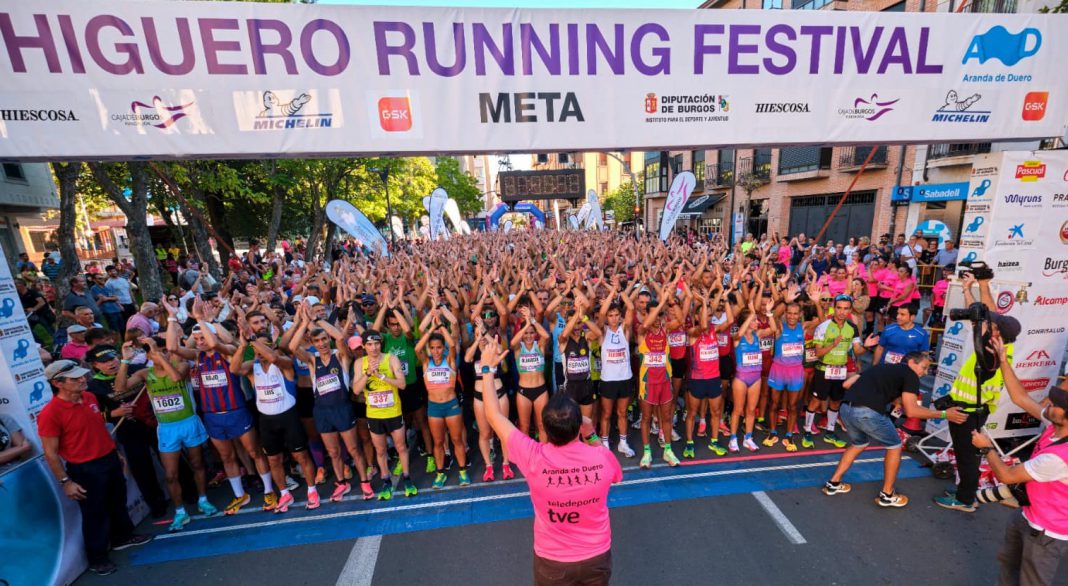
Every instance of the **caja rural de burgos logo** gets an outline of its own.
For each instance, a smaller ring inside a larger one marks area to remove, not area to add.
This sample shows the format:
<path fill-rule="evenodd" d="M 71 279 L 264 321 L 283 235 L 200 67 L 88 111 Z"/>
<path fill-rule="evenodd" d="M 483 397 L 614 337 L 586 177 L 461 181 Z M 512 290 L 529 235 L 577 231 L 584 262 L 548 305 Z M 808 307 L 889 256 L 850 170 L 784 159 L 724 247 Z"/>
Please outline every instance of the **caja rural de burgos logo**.
<path fill-rule="evenodd" d="M 869 98 L 859 97 L 855 98 L 851 107 L 838 109 L 838 114 L 848 119 L 863 119 L 869 121 L 874 121 L 879 119 L 889 112 L 893 111 L 894 107 L 900 100 L 900 98 L 892 99 L 881 99 L 878 93 L 872 93 Z"/>
<path fill-rule="evenodd" d="M 129 127 L 153 127 L 161 130 L 165 130 L 171 127 L 183 118 L 189 115 L 188 111 L 194 105 L 194 101 L 172 105 L 157 95 L 147 102 L 135 100 L 130 103 L 130 113 L 118 113 L 111 116 L 112 120 Z"/>

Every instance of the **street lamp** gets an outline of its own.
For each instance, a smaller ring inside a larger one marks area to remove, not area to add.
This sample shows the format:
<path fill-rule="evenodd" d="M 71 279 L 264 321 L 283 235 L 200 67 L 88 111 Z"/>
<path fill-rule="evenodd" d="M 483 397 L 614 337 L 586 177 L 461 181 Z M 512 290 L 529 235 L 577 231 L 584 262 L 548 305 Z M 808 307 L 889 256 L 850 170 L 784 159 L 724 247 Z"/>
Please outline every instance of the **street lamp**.
<path fill-rule="evenodd" d="M 371 169 L 377 172 L 383 184 L 387 202 L 387 215 L 386 224 L 389 229 L 390 235 L 390 241 L 391 249 L 395 249 L 395 233 L 392 222 L 393 216 L 390 194 L 388 186 L 388 180 L 390 172 L 390 167 L 387 165 L 378 169 Z"/>

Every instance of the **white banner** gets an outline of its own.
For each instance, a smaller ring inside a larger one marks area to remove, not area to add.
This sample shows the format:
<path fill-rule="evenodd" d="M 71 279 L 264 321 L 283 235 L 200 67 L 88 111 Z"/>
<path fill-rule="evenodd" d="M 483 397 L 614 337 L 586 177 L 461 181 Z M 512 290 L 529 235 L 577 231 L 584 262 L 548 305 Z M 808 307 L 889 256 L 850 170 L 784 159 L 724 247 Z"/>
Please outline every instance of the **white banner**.
<path fill-rule="evenodd" d="M 329 219 L 361 242 L 361 244 L 385 256 L 389 256 L 388 246 L 383 236 L 364 214 L 345 200 L 331 200 L 326 207 L 326 212 Z"/>
<path fill-rule="evenodd" d="M 6 3 L 0 13 L 0 158 L 266 157 L 331 155 L 609 150 L 622 147 L 645 150 L 745 144 L 922 143 L 1061 136 L 1068 113 L 1063 57 L 1068 53 L 1068 19 L 1060 15 L 714 10 L 562 10 L 346 6 L 205 2 L 39 0 Z"/>
<path fill-rule="evenodd" d="M 696 186 L 696 179 L 692 172 L 684 171 L 675 176 L 665 200 L 664 209 L 661 221 L 659 236 L 661 240 L 666 240 L 671 232 L 683 207 Z"/>
<path fill-rule="evenodd" d="M 453 231 L 458 234 L 462 234 L 463 232 L 462 227 L 467 224 L 461 219 L 461 217 L 457 202 L 453 198 L 448 198 L 445 203 L 444 212 L 453 226 Z"/>
<path fill-rule="evenodd" d="M 442 237 L 446 238 L 444 221 L 443 217 L 448 196 L 445 190 L 441 188 L 435 188 L 430 195 L 423 198 L 423 204 L 429 215 L 429 232 L 431 241 Z"/>
<path fill-rule="evenodd" d="M 960 261 L 985 261 L 996 274 L 991 286 L 997 312 L 1018 318 L 1023 330 L 1014 347 L 1014 368 L 1024 386 L 1037 401 L 1044 398 L 1050 385 L 1056 384 L 1061 360 L 1068 345 L 1068 323 L 1064 318 L 1068 303 L 1068 151 L 1034 151 L 1030 152 L 1001 152 L 978 156 L 974 162 L 962 229 Z M 972 350 L 970 324 L 948 321 L 940 356 L 934 396 L 947 392 L 956 372 Z M 988 432 L 995 437 L 1027 436 L 1037 433 L 1040 424 L 1012 403 L 1007 393 L 1003 393 L 997 409 L 987 421 Z M 954 285 L 947 300 L 946 309 L 964 306 L 959 287 Z"/>
<path fill-rule="evenodd" d="M 585 227 L 600 230 L 604 230 L 604 221 L 599 199 L 595 191 L 591 189 L 587 193 L 587 202 L 591 207 L 591 211 L 587 218 Z"/>

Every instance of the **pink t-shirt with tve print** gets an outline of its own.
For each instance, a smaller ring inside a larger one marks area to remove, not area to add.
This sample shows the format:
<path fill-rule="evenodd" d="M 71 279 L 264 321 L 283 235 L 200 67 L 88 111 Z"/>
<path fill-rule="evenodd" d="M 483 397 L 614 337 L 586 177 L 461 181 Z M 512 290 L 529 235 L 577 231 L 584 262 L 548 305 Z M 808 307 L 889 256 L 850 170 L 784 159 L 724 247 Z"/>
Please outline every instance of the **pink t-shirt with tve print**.
<path fill-rule="evenodd" d="M 599 555 L 611 549 L 611 530 L 607 501 L 610 485 L 623 479 L 621 467 L 612 452 L 600 445 L 593 447 L 576 440 L 564 446 L 537 443 L 516 428 L 509 437 L 509 458 L 519 469 L 527 480 L 535 513 L 534 528 L 534 552 L 540 557 L 559 562 L 577 562 Z"/>

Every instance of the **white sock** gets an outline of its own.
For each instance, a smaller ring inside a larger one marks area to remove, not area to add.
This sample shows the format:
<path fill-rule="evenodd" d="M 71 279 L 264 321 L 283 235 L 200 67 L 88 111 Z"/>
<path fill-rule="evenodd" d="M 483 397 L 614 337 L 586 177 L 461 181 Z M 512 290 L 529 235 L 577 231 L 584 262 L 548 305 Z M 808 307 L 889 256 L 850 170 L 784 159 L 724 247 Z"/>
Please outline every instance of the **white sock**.
<path fill-rule="evenodd" d="M 200 495 L 198 499 L 198 505 L 203 505 L 209 503 L 208 499 L 206 495 Z"/>
<path fill-rule="evenodd" d="M 834 432 L 835 427 L 836 423 L 839 413 L 837 410 L 832 410 L 828 409 L 826 430 Z"/>
<path fill-rule="evenodd" d="M 804 431 L 810 433 L 811 433 L 814 421 L 815 416 L 814 412 L 806 410 L 805 417 L 805 427 Z"/>
<path fill-rule="evenodd" d="M 230 482 L 235 498 L 241 498 L 246 495 L 242 484 L 242 480 L 239 476 L 237 477 L 228 477 L 228 481 Z"/>
<path fill-rule="evenodd" d="M 261 481 L 263 482 L 264 488 L 264 494 L 272 493 L 274 488 L 271 474 L 269 472 L 260 474 Z"/>
<path fill-rule="evenodd" d="M 313 485 L 309 486 L 307 492 L 309 496 L 313 494 L 318 494 L 317 492 L 317 488 Z"/>
<path fill-rule="evenodd" d="M 184 506 L 180 506 L 175 508 L 175 516 L 178 516 L 186 513 Z"/>
<path fill-rule="evenodd" d="M 283 497 L 286 496 L 290 496 L 290 492 L 288 489 L 284 488 L 281 489 L 281 494 Z"/>

